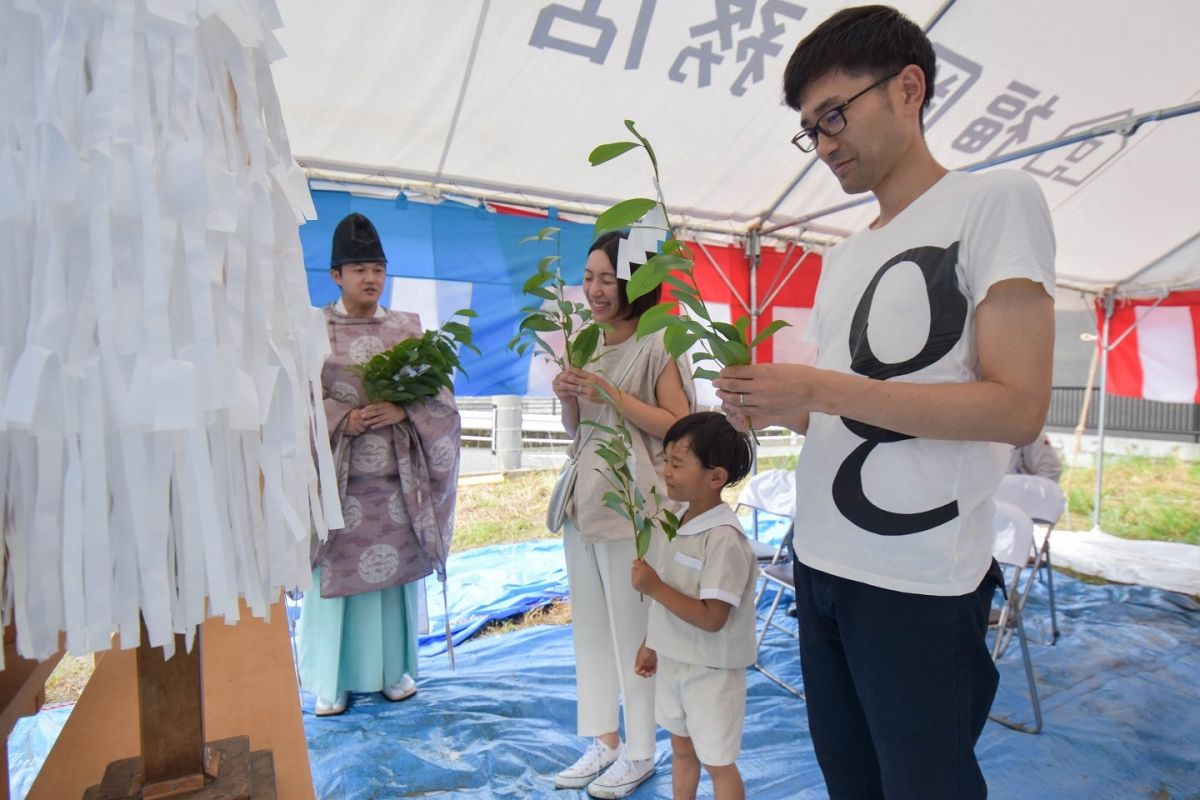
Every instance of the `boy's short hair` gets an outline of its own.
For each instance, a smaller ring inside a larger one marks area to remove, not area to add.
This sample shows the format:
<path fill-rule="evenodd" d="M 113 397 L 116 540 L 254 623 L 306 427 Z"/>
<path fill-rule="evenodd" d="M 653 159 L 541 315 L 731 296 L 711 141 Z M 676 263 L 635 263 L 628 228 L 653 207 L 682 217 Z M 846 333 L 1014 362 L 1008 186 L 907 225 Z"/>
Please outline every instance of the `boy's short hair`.
<path fill-rule="evenodd" d="M 752 458 L 750 440 L 747 434 L 737 431 L 723 414 L 716 412 L 698 412 L 679 418 L 667 431 L 663 439 L 664 448 L 675 441 L 685 441 L 705 469 L 724 468 L 727 473 L 726 487 L 736 483 L 749 474 Z"/>
<path fill-rule="evenodd" d="M 661 284 L 649 292 L 639 297 L 631 303 L 628 298 L 626 280 L 617 278 L 619 306 L 617 313 L 621 319 L 640 318 L 645 311 L 659 303 L 661 296 Z M 600 250 L 604 252 L 615 270 L 617 265 L 619 245 L 620 241 L 628 237 L 628 230 L 614 230 L 603 234 L 595 240 L 589 248 L 588 254 Z M 642 265 L 631 264 L 631 275 Z M 656 254 L 647 253 L 647 258 Z"/>
<path fill-rule="evenodd" d="M 784 77 L 784 98 L 790 108 L 800 112 L 800 95 L 810 83 L 835 70 L 854 75 L 869 75 L 878 79 L 913 63 L 921 68 L 925 78 L 926 93 L 921 116 L 932 100 L 936 73 L 936 56 L 932 45 L 922 29 L 894 8 L 883 5 L 868 5 L 843 9 L 829 17 L 799 42 L 786 67 Z"/>

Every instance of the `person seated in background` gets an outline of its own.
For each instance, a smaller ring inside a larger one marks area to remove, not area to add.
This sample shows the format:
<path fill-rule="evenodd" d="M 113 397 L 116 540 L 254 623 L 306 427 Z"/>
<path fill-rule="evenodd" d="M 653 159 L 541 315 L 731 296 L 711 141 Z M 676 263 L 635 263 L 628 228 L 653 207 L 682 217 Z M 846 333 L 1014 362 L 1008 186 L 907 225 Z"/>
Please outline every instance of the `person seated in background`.
<path fill-rule="evenodd" d="M 1035 475 L 1059 482 L 1062 470 L 1061 460 L 1044 430 L 1037 439 L 1028 445 L 1014 447 L 1010 455 L 1007 473 Z"/>
<path fill-rule="evenodd" d="M 645 641 L 638 651 L 635 668 L 644 678 L 657 674 L 655 720 L 671 734 L 674 800 L 695 799 L 702 764 L 712 778 L 715 800 L 744 800 L 745 790 L 736 762 L 740 750 L 746 703 L 746 668 L 754 662 L 756 653 L 754 596 L 758 572 L 755 557 L 734 511 L 721 499 L 721 489 L 742 479 L 749 471 L 752 457 L 748 436 L 735 430 L 722 413 L 704 412 L 685 416 L 672 425 L 663 439 L 667 455 L 664 474 L 670 499 L 688 503 L 675 537 L 664 547 L 654 566 L 640 559 L 633 562 L 631 572 L 632 587 L 653 600 Z"/>

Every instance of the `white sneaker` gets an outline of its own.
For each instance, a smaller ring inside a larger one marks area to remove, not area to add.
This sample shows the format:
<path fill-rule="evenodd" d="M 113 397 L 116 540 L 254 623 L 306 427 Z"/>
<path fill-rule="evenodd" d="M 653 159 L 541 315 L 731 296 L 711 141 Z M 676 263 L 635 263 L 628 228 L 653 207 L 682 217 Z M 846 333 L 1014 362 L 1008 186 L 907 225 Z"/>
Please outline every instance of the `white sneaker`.
<path fill-rule="evenodd" d="M 623 752 L 623 746 L 619 745 L 615 748 L 611 748 L 596 738 L 581 757 L 572 765 L 558 773 L 555 778 L 555 787 L 561 789 L 572 789 L 583 788 L 596 779 L 604 769 L 617 760 L 619 754 Z"/>
<path fill-rule="evenodd" d="M 315 703 L 314 710 L 315 716 L 332 716 L 339 715 L 345 712 L 348 701 L 348 692 L 343 691 L 338 693 L 334 701 L 330 702 L 324 700 L 318 697 Z"/>
<path fill-rule="evenodd" d="M 632 794 L 638 787 L 656 773 L 655 759 L 631 760 L 622 745 L 620 755 L 609 768 L 587 787 L 587 794 L 594 798 L 625 798 Z"/>
<path fill-rule="evenodd" d="M 387 699 L 394 702 L 405 700 L 413 696 L 417 693 L 417 687 L 414 680 L 408 674 L 404 674 L 400 680 L 396 683 L 383 689 L 382 692 Z"/>

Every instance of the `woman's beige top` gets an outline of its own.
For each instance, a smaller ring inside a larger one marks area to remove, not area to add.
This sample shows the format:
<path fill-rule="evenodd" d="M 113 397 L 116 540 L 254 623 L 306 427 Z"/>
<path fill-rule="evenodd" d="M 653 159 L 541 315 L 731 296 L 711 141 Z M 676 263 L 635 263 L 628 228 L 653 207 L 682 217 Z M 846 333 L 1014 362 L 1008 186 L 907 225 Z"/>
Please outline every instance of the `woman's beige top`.
<path fill-rule="evenodd" d="M 568 506 L 568 514 L 585 544 L 634 538 L 632 524 L 603 504 L 603 494 L 612 488 L 599 471 L 606 465 L 594 449 L 608 434 L 581 424 L 570 452 L 574 454 L 581 438 L 587 436 L 579 456 L 574 496 Z M 671 358 L 663 342 L 662 330 L 640 339 L 633 335 L 620 344 L 600 347 L 598 359 L 588 369 L 611 380 L 626 373 L 618 386 L 621 390 L 650 405 L 657 405 L 655 386 Z M 663 472 L 665 457 L 662 441 L 641 430 L 631 422 L 627 422 L 632 433 L 636 482 L 648 499 L 651 486 L 656 486 L 662 497 L 666 496 Z M 614 427 L 619 419 L 617 413 L 605 403 L 579 398 L 580 420 L 590 419 Z M 690 409 L 694 406 L 694 389 L 687 355 L 677 361 Z M 635 359 L 626 371 L 625 362 L 631 357 Z"/>

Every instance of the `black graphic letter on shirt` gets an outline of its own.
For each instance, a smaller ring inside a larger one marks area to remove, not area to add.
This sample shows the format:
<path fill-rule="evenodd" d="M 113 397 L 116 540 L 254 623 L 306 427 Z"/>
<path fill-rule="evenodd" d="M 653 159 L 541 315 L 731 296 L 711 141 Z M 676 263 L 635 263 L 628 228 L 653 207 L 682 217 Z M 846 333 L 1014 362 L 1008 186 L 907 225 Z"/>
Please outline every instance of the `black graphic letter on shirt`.
<path fill-rule="evenodd" d="M 870 378 L 882 380 L 913 373 L 936 362 L 947 354 L 962 337 L 968 308 L 967 299 L 957 287 L 956 268 L 959 243 L 945 248 L 926 246 L 905 251 L 893 257 L 879 269 L 865 290 L 852 319 L 849 341 L 852 371 Z M 866 441 L 850 453 L 839 468 L 832 486 L 833 500 L 843 516 L 859 527 L 880 535 L 905 535 L 932 529 L 953 519 L 958 515 L 957 503 L 953 501 L 940 507 L 914 513 L 892 512 L 877 506 L 867 498 L 863 485 L 862 470 L 869 455 L 880 444 L 899 442 L 914 437 L 842 417 L 847 429 Z M 884 363 L 871 350 L 868 332 L 868 321 L 880 281 L 890 269 L 903 262 L 914 262 L 920 269 L 925 282 L 930 312 L 930 325 L 925 344 L 912 358 L 896 363 Z"/>

